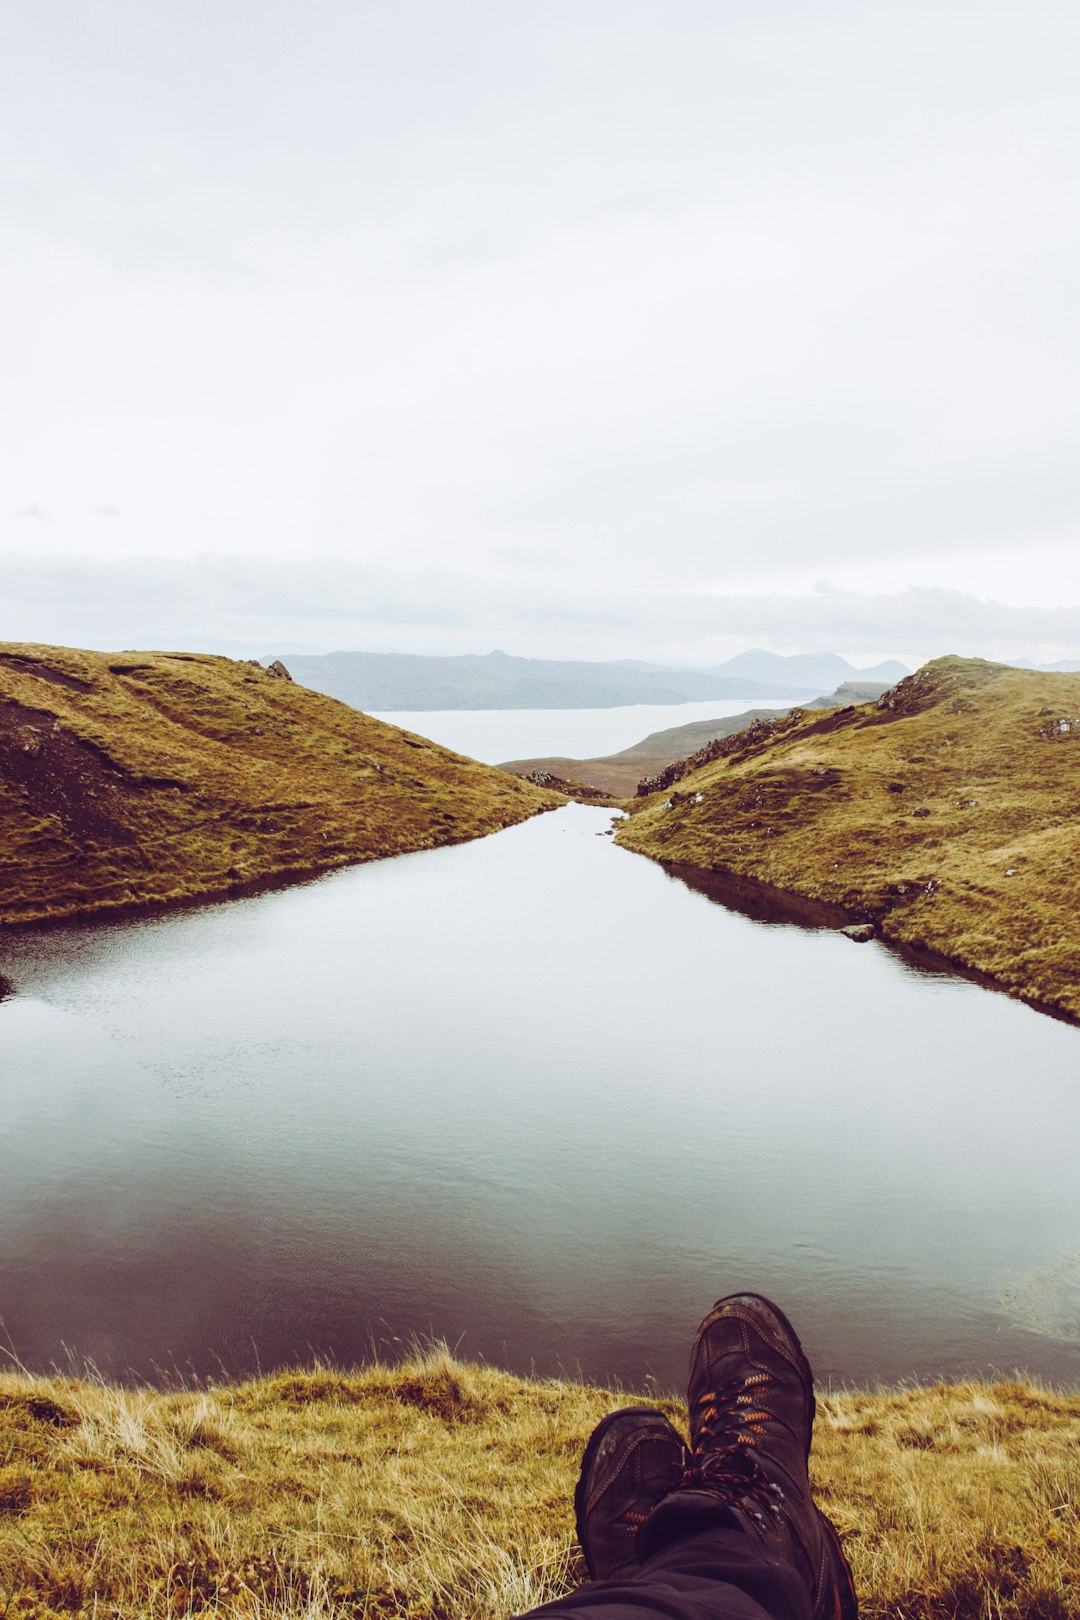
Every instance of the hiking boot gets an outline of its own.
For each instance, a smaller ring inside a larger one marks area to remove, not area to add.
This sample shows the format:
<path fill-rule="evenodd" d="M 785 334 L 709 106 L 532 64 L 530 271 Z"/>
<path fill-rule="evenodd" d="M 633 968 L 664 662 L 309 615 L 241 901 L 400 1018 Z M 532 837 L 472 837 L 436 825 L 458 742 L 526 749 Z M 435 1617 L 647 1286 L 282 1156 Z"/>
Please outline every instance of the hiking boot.
<path fill-rule="evenodd" d="M 609 1413 L 595 1428 L 586 1446 L 575 1496 L 577 1535 L 592 1579 L 623 1579 L 639 1567 L 635 1545 L 639 1529 L 655 1506 L 681 1483 L 687 1456 L 684 1442 L 669 1420 L 653 1407 L 635 1407 Z"/>
<path fill-rule="evenodd" d="M 815 1408 L 811 1369 L 792 1326 L 778 1308 L 762 1296 L 746 1292 L 720 1299 L 700 1326 L 692 1348 L 688 1394 L 693 1455 L 679 1492 L 662 1511 L 666 1515 L 703 1509 L 703 1497 L 723 1506 L 728 1522 L 759 1539 L 768 1550 L 793 1565 L 811 1593 L 814 1620 L 857 1620 L 858 1606 L 851 1573 L 833 1525 L 814 1505 L 808 1478 L 808 1462 Z"/>

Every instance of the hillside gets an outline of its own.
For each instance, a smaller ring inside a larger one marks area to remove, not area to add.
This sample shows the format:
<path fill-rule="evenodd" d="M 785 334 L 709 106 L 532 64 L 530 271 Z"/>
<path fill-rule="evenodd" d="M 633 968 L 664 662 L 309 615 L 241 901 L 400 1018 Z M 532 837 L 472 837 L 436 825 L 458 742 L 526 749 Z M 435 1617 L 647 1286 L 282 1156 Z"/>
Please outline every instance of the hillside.
<path fill-rule="evenodd" d="M 246 885 L 306 875 L 332 867 L 480 836 L 563 802 L 555 795 L 380 722 L 254 665 L 211 656 L 163 653 L 112 655 L 49 647 L 0 646 L 0 923 L 40 921 L 241 891 Z"/>
<path fill-rule="evenodd" d="M 1080 943 L 1075 922 L 1080 904 L 1080 676 L 1029 672 L 976 660 L 944 658 L 930 663 L 873 703 L 818 715 L 799 710 L 713 745 L 714 757 L 644 800 L 615 834 L 620 844 L 661 861 L 738 875 L 844 909 L 855 918 L 871 920 L 886 939 L 931 949 L 958 965 L 984 973 L 1015 994 L 1077 1019 L 1080 1015 Z"/>
<path fill-rule="evenodd" d="M 339 652 L 322 655 L 294 655 L 288 665 L 296 679 L 313 689 L 368 711 L 474 709 L 589 708 L 733 698 L 787 698 L 820 690 L 803 681 L 793 687 L 777 688 L 757 680 L 630 662 L 565 661 L 524 658 L 495 652 L 485 655 L 436 656 L 367 652 Z"/>
<path fill-rule="evenodd" d="M 560 1594 L 585 1578 L 574 1536 L 572 1494 L 586 1437 L 605 1411 L 641 1398 L 557 1380 L 531 1381 L 487 1367 L 462 1364 L 438 1350 L 395 1367 L 279 1373 L 245 1384 L 166 1392 L 0 1373 L 0 1582 L 5 1614 L 39 1620 L 59 1614 L 166 1618 L 197 1614 L 257 1620 L 359 1620 L 360 1616 L 501 1620 Z M 1075 1509 L 1080 1479 L 1080 1398 L 1015 1381 L 862 1392 L 819 1392 L 812 1467 L 817 1496 L 838 1527 L 854 1572 L 864 1620 L 1066 1620 L 1079 1614 L 1080 1524 Z M 681 1402 L 657 1401 L 678 1426 L 687 1424 Z"/>
<path fill-rule="evenodd" d="M 731 717 L 700 720 L 652 733 L 630 747 L 610 755 L 583 759 L 554 756 L 504 762 L 500 768 L 531 779 L 536 772 L 576 786 L 582 785 L 616 797 L 633 797 L 642 779 L 656 775 L 674 762 L 687 758 L 714 740 L 738 733 L 758 719 L 773 719 L 785 709 L 750 709 Z M 885 688 L 883 682 L 845 682 L 833 694 L 806 701 L 806 709 L 828 708 L 875 699 Z"/>

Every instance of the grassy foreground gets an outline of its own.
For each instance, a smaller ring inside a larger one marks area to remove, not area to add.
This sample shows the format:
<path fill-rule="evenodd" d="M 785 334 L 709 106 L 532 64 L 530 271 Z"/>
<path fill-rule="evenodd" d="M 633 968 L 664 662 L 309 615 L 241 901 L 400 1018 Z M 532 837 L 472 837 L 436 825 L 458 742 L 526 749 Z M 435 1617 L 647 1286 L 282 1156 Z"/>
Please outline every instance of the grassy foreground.
<path fill-rule="evenodd" d="M 350 863 L 478 837 L 563 802 L 560 797 L 381 722 L 254 665 L 194 654 L 103 654 L 63 648 L 0 644 L 0 923 L 43 921 L 239 892 L 249 885 L 301 876 Z"/>
<path fill-rule="evenodd" d="M 1080 1019 L 1080 818 L 1080 676 L 1022 671 L 991 663 L 949 657 L 933 661 L 872 703 L 816 714 L 798 709 L 717 743 L 665 774 L 616 834 L 616 842 L 657 859 L 757 880 L 874 922 L 887 939 L 929 949 L 962 966 L 985 973 L 1014 994 Z"/>
<path fill-rule="evenodd" d="M 288 1617 L 462 1616 L 498 1620 L 560 1593 L 585 1577 L 573 1530 L 572 1492 L 585 1439 L 600 1415 L 631 1397 L 562 1381 L 527 1381 L 494 1369 L 462 1364 L 437 1349 L 396 1367 L 279 1374 L 241 1385 L 171 1393 L 12 1373 L 0 1375 L 0 1616 L 54 1615 Z M 820 1395 L 812 1470 L 819 1499 L 837 1523 L 856 1575 L 864 1616 L 909 1620 L 1059 1620 L 1080 1615 L 1080 1400 L 1027 1383 L 1005 1382 Z M 674 1402 L 659 1403 L 682 1426 L 686 1415 Z"/>

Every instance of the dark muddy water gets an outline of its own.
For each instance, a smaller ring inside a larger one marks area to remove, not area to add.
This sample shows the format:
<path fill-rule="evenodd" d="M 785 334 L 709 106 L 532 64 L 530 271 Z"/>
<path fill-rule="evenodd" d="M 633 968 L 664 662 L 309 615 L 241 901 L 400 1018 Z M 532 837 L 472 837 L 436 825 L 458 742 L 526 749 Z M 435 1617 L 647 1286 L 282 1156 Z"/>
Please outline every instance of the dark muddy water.
<path fill-rule="evenodd" d="M 819 929 L 731 911 L 605 838 L 606 812 L 572 807 L 471 845 L 361 867 L 278 893 L 151 921 L 7 939 L 0 967 L 17 989 L 0 1007 L 0 1312 L 10 1347 L 32 1368 L 87 1358 L 111 1373 L 250 1371 L 319 1354 L 347 1361 L 425 1333 L 504 1364 L 677 1386 L 697 1319 L 718 1293 L 747 1285 L 775 1295 L 794 1318 L 820 1375 L 846 1381 L 1022 1367 L 1065 1382 L 1080 1379 L 1080 1032 L 982 989 Z"/>

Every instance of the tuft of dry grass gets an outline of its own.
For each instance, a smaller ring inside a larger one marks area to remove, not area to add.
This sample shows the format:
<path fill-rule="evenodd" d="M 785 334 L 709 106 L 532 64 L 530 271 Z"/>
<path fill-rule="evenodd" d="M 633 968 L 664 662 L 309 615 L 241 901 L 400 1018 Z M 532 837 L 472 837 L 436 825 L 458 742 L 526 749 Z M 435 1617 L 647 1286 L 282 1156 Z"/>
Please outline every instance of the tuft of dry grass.
<path fill-rule="evenodd" d="M 476 838 L 564 802 L 561 796 L 449 751 L 252 665 L 218 657 L 173 653 L 102 654 L 65 648 L 0 644 L 0 923 L 48 921 L 234 893 L 364 860 Z"/>
<path fill-rule="evenodd" d="M 1073 1018 L 1080 1018 L 1080 946 L 1074 922 L 1080 901 L 1080 676 L 1023 671 L 974 659 L 942 658 L 925 666 L 874 703 L 823 712 L 795 711 L 716 744 L 717 755 L 661 791 L 638 801 L 616 835 L 617 843 L 661 861 L 753 880 L 875 922 L 885 939 L 930 950 L 958 965 L 986 974 L 1012 993 Z"/>
<path fill-rule="evenodd" d="M 640 1397 L 554 1380 L 526 1380 L 495 1369 L 458 1362 L 441 1346 L 395 1366 L 281 1372 L 241 1385 L 165 1391 L 18 1373 L 0 1374 L 0 1615 L 36 1620 L 70 1614 L 282 1620 L 395 1616 L 501 1620 L 572 1588 L 585 1574 L 574 1539 L 572 1493 L 586 1437 L 603 1413 Z M 1070 1620 L 1080 1615 L 1080 1396 L 1014 1382 L 820 1394 L 812 1470 L 819 1499 L 839 1527 L 869 1620 Z M 676 1402 L 656 1402 L 685 1428 L 685 1413 Z"/>

